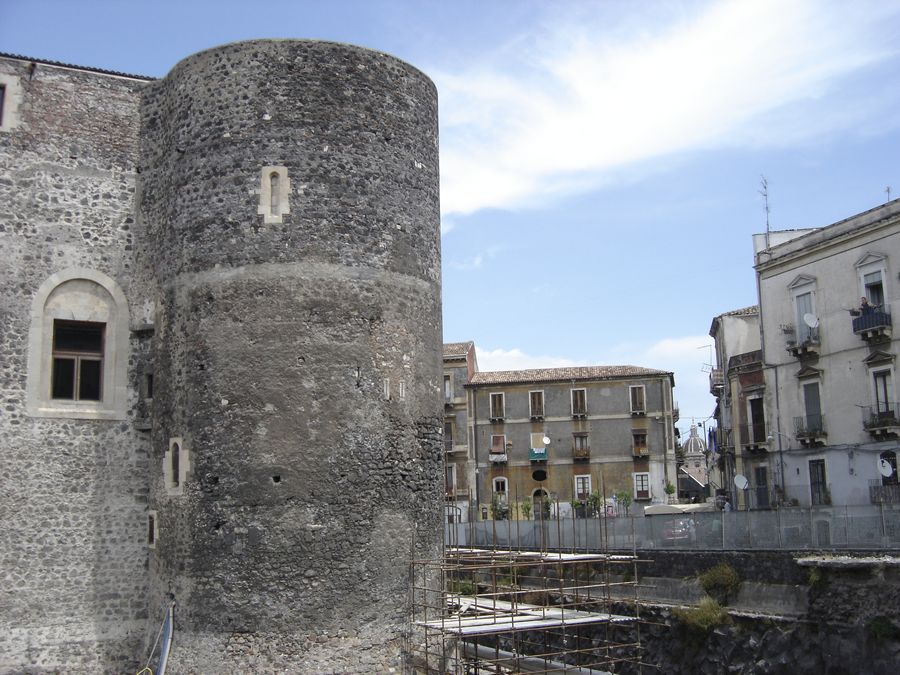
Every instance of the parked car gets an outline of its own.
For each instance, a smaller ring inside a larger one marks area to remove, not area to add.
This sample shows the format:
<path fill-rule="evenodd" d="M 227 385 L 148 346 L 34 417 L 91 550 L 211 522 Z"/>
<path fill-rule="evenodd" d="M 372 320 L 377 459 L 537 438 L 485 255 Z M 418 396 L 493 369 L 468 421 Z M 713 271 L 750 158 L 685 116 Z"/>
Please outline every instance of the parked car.
<path fill-rule="evenodd" d="M 692 518 L 686 517 L 681 518 L 674 518 L 663 522 L 661 533 L 661 542 L 665 545 L 673 545 L 681 543 L 692 543 L 695 539 L 695 526 Z"/>

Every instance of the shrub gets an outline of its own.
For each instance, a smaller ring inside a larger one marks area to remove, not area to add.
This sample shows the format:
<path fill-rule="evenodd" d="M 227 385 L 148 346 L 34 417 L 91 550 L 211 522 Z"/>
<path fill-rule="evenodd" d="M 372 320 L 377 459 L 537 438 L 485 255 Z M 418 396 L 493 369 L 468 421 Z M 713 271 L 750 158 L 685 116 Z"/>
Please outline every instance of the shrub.
<path fill-rule="evenodd" d="M 447 590 L 452 593 L 463 595 L 474 595 L 476 590 L 474 582 L 470 580 L 449 579 L 447 582 Z"/>
<path fill-rule="evenodd" d="M 735 570 L 727 562 L 721 562 L 698 576 L 702 589 L 720 604 L 724 605 L 740 591 L 741 579 Z"/>
<path fill-rule="evenodd" d="M 828 585 L 828 581 L 826 576 L 821 569 L 814 567 L 810 569 L 808 576 L 808 585 L 814 589 L 822 589 Z"/>
<path fill-rule="evenodd" d="M 530 500 L 523 500 L 521 503 L 521 511 L 525 519 L 527 520 L 531 519 L 532 508 L 532 504 Z"/>
<path fill-rule="evenodd" d="M 728 613 L 713 597 L 704 597 L 696 608 L 677 608 L 673 610 L 673 614 L 688 630 L 696 635 L 706 635 L 713 627 L 732 622 Z"/>

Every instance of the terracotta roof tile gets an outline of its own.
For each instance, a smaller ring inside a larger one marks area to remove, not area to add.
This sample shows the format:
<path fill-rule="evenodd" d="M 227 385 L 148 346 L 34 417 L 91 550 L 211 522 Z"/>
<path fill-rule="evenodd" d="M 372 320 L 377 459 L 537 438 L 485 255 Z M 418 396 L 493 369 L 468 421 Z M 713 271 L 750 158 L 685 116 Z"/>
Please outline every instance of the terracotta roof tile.
<path fill-rule="evenodd" d="M 464 357 L 474 345 L 474 341 L 466 341 L 468 342 L 446 343 L 443 344 L 443 357 Z"/>
<path fill-rule="evenodd" d="M 672 372 L 628 365 L 618 366 L 594 366 L 534 369 L 511 371 L 478 372 L 474 374 L 470 384 L 475 386 L 485 384 L 510 384 L 536 382 L 565 381 L 609 380 L 652 376 L 673 376 Z"/>

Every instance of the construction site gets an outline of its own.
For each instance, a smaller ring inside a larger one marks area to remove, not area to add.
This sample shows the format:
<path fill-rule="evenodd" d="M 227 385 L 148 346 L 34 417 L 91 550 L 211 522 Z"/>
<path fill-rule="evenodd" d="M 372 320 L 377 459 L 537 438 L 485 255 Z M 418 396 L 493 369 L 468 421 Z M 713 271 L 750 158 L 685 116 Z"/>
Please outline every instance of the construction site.
<path fill-rule="evenodd" d="M 610 552 L 603 519 L 594 522 L 600 527 L 601 550 L 573 547 L 561 551 L 557 544 L 565 539 L 562 529 L 579 526 L 576 520 L 545 519 L 540 515 L 538 521 L 495 521 L 490 539 L 475 546 L 461 545 L 451 528 L 442 560 L 415 560 L 412 565 L 413 661 L 415 673 L 485 674 L 490 673 L 577 673 L 587 675 L 614 672 L 641 672 L 642 664 L 640 599 L 637 585 L 639 560 L 633 547 L 631 553 Z M 474 533 L 466 539 L 475 541 Z"/>

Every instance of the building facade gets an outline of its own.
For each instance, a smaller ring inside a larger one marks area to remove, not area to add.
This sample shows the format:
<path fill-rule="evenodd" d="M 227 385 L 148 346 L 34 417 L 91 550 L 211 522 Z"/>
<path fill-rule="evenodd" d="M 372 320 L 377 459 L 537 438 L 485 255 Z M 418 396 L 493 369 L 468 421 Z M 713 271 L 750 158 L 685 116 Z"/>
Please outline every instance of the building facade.
<path fill-rule="evenodd" d="M 821 229 L 790 232 L 775 243 L 764 235 L 754 235 L 755 263 L 759 293 L 764 405 L 769 426 L 767 459 L 778 502 L 806 505 L 855 505 L 897 498 L 897 456 L 900 425 L 894 382 L 899 340 L 893 336 L 892 317 L 900 302 L 900 200 L 896 200 Z"/>
<path fill-rule="evenodd" d="M 474 495 L 474 462 L 469 453 L 467 392 L 465 386 L 478 370 L 474 341 L 456 343 L 444 343 L 443 348 L 444 447 L 445 459 L 445 510 L 448 523 L 468 522 L 472 517 L 471 510 L 475 508 Z"/>
<path fill-rule="evenodd" d="M 421 72 L 386 54 L 324 41 L 261 40 L 218 47 L 187 58 L 160 81 L 11 56 L 0 56 L 0 314 L 0 390 L 6 479 L 0 501 L 0 672 L 134 672 L 145 663 L 166 608 L 175 603 L 176 641 L 169 660 L 170 672 L 292 672 L 374 672 L 400 667 L 409 623 L 407 557 L 439 556 L 442 490 L 437 102 L 435 87 Z"/>
<path fill-rule="evenodd" d="M 736 508 L 752 506 L 767 507 L 772 486 L 768 451 L 769 447 L 764 394 L 765 389 L 762 371 L 762 354 L 759 335 L 759 306 L 752 306 L 724 313 L 713 319 L 709 333 L 714 340 L 717 366 L 710 372 L 710 391 L 716 398 L 714 417 L 716 428 L 714 440 L 716 455 L 712 464 L 711 480 L 713 489 L 721 497 L 728 496 Z M 747 487 L 741 488 L 744 478 L 748 483 Z"/>
<path fill-rule="evenodd" d="M 604 366 L 473 373 L 467 385 L 468 448 L 476 518 L 535 518 L 541 508 L 561 516 L 574 507 L 584 506 L 593 493 L 610 500 L 616 493 L 626 493 L 637 507 L 667 501 L 666 487 L 677 482 L 675 470 L 675 422 L 677 418 L 673 401 L 674 377 L 670 372 L 630 366 Z"/>

